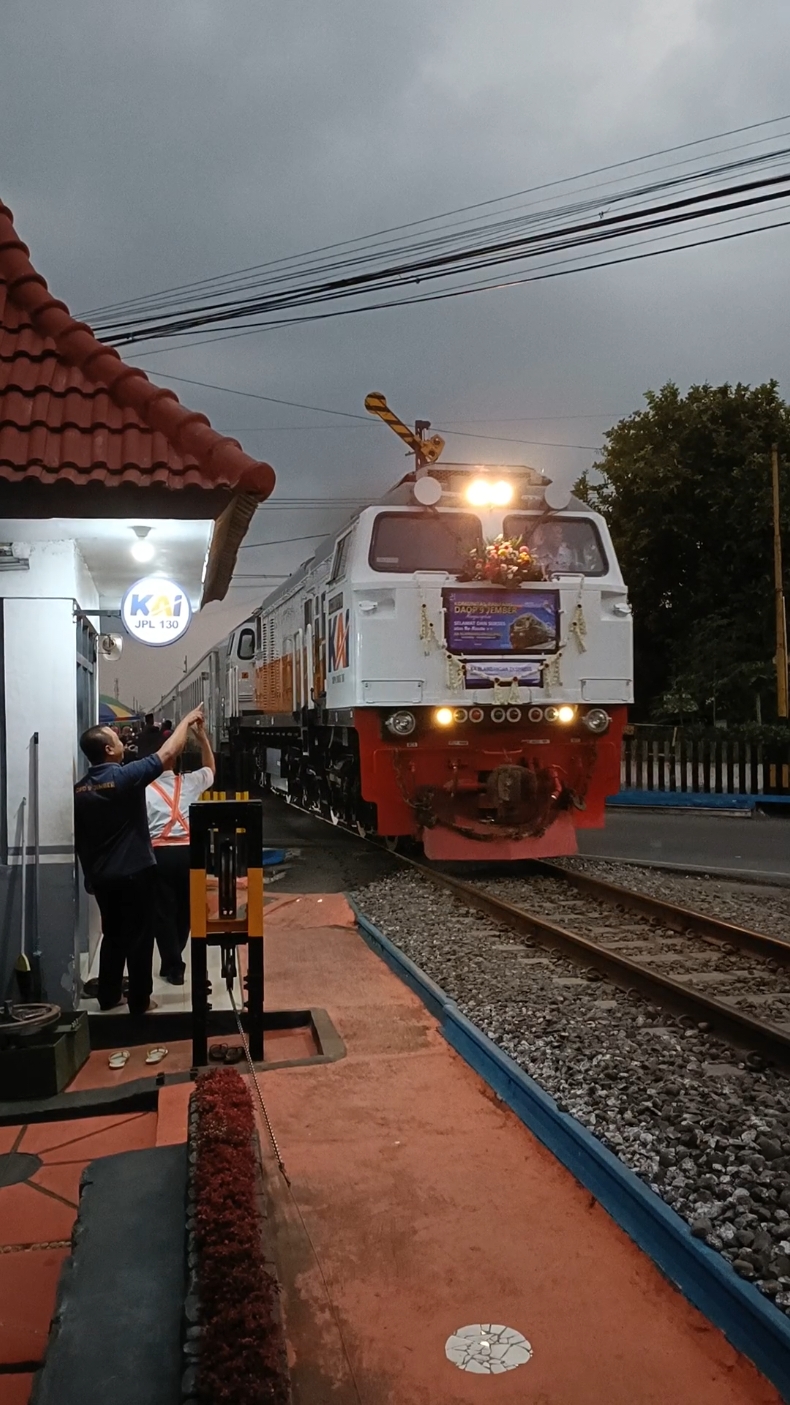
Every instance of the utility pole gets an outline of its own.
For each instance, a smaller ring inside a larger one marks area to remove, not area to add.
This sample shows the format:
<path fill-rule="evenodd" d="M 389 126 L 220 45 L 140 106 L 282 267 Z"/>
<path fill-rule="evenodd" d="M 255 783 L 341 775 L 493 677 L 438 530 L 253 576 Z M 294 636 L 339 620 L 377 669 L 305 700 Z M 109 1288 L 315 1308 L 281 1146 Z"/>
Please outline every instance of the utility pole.
<path fill-rule="evenodd" d="M 779 464 L 778 445 L 774 444 L 771 453 L 772 475 L 773 518 L 775 620 L 776 630 L 777 716 L 785 721 L 788 717 L 788 653 L 786 612 L 783 585 L 780 517 L 779 480 Z"/>

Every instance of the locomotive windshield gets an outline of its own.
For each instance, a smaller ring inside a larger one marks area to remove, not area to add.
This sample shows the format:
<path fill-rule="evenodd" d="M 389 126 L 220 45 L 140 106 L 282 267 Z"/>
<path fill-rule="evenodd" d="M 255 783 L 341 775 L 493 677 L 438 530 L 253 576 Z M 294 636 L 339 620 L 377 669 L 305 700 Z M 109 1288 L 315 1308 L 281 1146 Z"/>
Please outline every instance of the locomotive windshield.
<path fill-rule="evenodd" d="M 375 519 L 369 556 L 369 564 L 376 571 L 405 573 L 434 570 L 457 574 L 463 570 L 472 547 L 482 542 L 482 527 L 478 517 L 471 514 L 452 512 L 401 512 L 379 514 Z"/>
<path fill-rule="evenodd" d="M 547 518 L 536 515 L 516 514 L 506 517 L 504 524 L 504 536 L 509 537 L 521 537 L 535 558 L 551 573 L 583 574 L 587 576 L 600 576 L 606 574 L 607 564 L 601 541 L 595 523 L 586 518 L 552 517 Z"/>

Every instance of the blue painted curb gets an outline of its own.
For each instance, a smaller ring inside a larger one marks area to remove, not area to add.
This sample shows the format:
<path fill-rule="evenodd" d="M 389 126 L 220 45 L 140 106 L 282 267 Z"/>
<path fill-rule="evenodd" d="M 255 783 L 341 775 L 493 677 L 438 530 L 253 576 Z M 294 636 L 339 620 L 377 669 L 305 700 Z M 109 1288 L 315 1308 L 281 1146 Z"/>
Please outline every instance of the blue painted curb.
<path fill-rule="evenodd" d="M 447 1041 L 519 1117 L 528 1128 L 595 1197 L 612 1218 L 680 1290 L 726 1336 L 734 1348 L 750 1359 L 788 1402 L 790 1398 L 790 1321 L 754 1287 L 738 1276 L 724 1258 L 691 1235 L 688 1225 L 576 1119 L 560 1111 L 553 1099 L 511 1059 L 461 1013 L 454 1001 L 365 917 L 353 899 L 349 898 L 364 940 L 419 997 L 438 1020 Z"/>
<path fill-rule="evenodd" d="M 716 809 L 742 811 L 752 810 L 767 798 L 756 795 L 724 794 L 670 791 L 626 790 L 605 799 L 607 808 L 630 807 L 689 809 Z"/>

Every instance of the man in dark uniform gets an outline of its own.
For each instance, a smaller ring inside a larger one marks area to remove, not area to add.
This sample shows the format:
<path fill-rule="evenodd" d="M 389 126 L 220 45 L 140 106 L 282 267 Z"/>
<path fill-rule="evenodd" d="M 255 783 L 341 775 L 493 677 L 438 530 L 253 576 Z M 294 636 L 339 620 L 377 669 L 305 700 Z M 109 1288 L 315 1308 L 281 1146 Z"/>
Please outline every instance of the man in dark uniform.
<path fill-rule="evenodd" d="M 149 1009 L 152 986 L 152 961 L 155 930 L 157 868 L 149 832 L 144 788 L 170 768 L 185 747 L 190 726 L 203 717 L 202 705 L 187 715 L 156 753 L 122 765 L 124 748 L 117 734 L 107 727 L 91 727 L 80 738 L 80 747 L 90 763 L 87 773 L 75 786 L 75 844 L 88 887 L 96 896 L 102 920 L 98 991 L 101 1009 L 110 1009 L 121 1003 L 124 966 L 128 967 L 129 985 L 128 1000 L 130 1015 L 142 1015 Z"/>

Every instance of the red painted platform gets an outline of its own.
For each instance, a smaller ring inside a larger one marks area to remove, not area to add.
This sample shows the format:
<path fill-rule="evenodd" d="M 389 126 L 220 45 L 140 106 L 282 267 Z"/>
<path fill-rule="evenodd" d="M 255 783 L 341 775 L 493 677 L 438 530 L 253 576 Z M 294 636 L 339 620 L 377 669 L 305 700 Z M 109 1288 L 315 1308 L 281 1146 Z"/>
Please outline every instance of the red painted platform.
<path fill-rule="evenodd" d="M 326 1007 L 347 1047 L 347 1057 L 334 1063 L 269 1070 L 258 1077 L 292 1183 L 291 1192 L 275 1168 L 265 1129 L 261 1126 L 296 1405 L 479 1405 L 691 1405 L 782 1405 L 776 1392 L 677 1291 L 445 1042 L 423 1005 L 362 942 L 342 896 L 289 896 L 267 911 L 267 1007 Z M 82 1168 L 92 1159 L 119 1151 L 185 1141 L 189 1082 L 161 1089 L 157 1113 L 0 1129 L 0 1149 L 34 1152 L 43 1162 L 26 1184 L 0 1189 L 0 1363 L 38 1361 L 44 1349 L 60 1266 L 68 1250 Z M 445 1355 L 445 1340 L 460 1327 L 479 1322 L 502 1323 L 524 1334 L 534 1350 L 528 1363 L 493 1379 L 460 1371 Z M 139 1049 L 121 1076 L 108 1074 L 105 1053 L 95 1053 L 80 1075 L 81 1087 L 141 1076 Z M 31 1383 L 29 1374 L 0 1375 L 0 1405 L 26 1405 Z M 171 1069 L 188 1057 L 186 1049 L 173 1048 Z"/>
<path fill-rule="evenodd" d="M 337 1405 L 455 1405 L 493 1400 L 507 1405 L 780 1405 L 778 1394 L 664 1278 L 578 1183 L 498 1100 L 444 1041 L 426 1008 L 362 943 L 343 898 L 304 896 L 270 914 L 267 927 L 267 1000 L 272 1007 L 319 1004 L 327 1009 L 347 1047 L 348 1057 L 334 1064 L 271 1071 L 259 1078 L 293 1188 L 293 1198 L 274 1170 L 271 1178 L 296 1405 L 332 1400 Z M 462 1325 L 502 1323 L 523 1333 L 534 1349 L 530 1362 L 495 1378 L 468 1374 L 446 1360 L 445 1340 Z"/>

